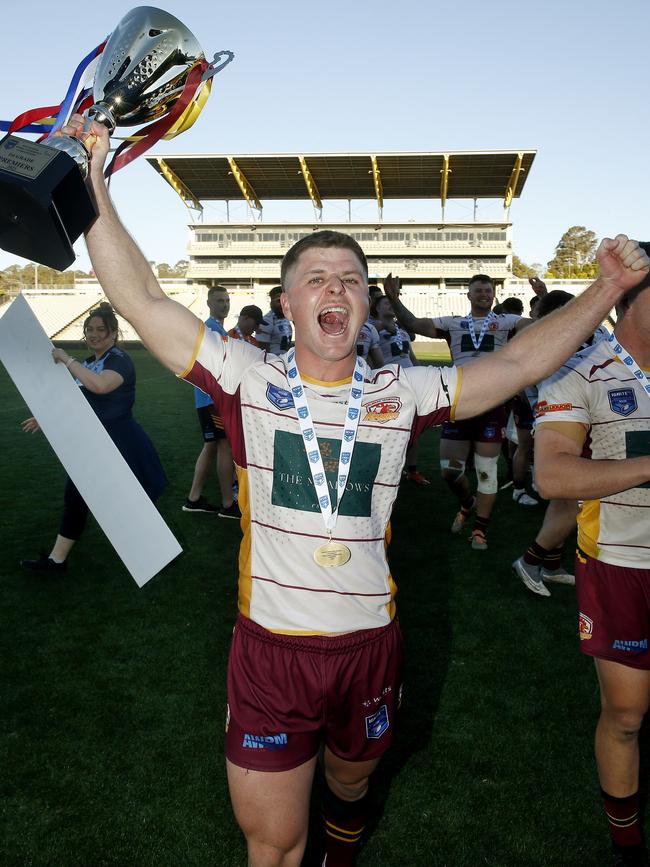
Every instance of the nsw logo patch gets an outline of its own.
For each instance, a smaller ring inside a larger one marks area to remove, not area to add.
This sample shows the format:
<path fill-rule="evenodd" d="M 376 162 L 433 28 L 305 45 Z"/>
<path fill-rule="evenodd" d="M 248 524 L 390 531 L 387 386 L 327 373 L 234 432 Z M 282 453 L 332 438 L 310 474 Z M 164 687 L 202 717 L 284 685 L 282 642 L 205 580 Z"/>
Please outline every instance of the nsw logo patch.
<path fill-rule="evenodd" d="M 292 392 L 269 383 L 267 384 L 266 395 L 267 399 L 278 409 L 283 411 L 294 407 Z"/>
<path fill-rule="evenodd" d="M 374 713 L 365 718 L 366 735 L 368 739 L 379 739 L 389 729 L 389 721 L 387 705 L 384 704 Z"/>
<path fill-rule="evenodd" d="M 632 388 L 625 388 L 621 389 L 608 390 L 608 399 L 611 410 L 615 413 L 625 417 L 637 410 L 638 406 L 636 395 Z"/>

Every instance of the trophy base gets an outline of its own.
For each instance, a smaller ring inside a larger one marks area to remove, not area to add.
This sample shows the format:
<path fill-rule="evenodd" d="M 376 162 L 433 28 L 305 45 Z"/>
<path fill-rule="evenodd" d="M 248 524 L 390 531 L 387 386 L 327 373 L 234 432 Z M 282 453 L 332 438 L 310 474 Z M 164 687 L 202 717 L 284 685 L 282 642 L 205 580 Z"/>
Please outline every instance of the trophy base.
<path fill-rule="evenodd" d="M 13 136 L 6 136 L 0 143 L 0 247 L 9 252 L 57 270 L 63 270 L 73 263 L 75 258 L 73 244 L 98 214 L 75 160 L 65 152 Z"/>

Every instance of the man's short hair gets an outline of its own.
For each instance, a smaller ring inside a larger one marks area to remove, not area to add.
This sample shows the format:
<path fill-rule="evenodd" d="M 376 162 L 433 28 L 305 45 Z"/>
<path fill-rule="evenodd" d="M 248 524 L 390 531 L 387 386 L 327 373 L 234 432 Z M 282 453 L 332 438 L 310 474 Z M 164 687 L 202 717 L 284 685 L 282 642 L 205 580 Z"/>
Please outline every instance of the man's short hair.
<path fill-rule="evenodd" d="M 375 296 L 383 295 L 383 291 L 381 287 L 376 284 L 370 284 L 368 287 L 368 291 L 371 298 Z"/>
<path fill-rule="evenodd" d="M 494 284 L 492 279 L 490 276 L 483 274 L 476 274 L 471 277 L 468 283 L 468 290 L 474 282 L 485 282 L 489 283 L 494 290 Z"/>
<path fill-rule="evenodd" d="M 540 319 L 557 309 L 561 308 L 574 298 L 572 294 L 563 290 L 553 290 L 540 297 L 537 306 L 537 318 Z"/>
<path fill-rule="evenodd" d="M 523 303 L 521 299 L 513 296 L 505 299 L 500 306 L 503 308 L 503 312 L 510 314 L 523 315 L 524 307 Z"/>
<path fill-rule="evenodd" d="M 286 291 L 286 281 L 289 270 L 295 266 L 302 253 L 313 248 L 340 248 L 349 250 L 357 257 L 362 267 L 366 281 L 368 274 L 368 267 L 366 257 L 358 243 L 351 236 L 344 233 L 331 230 L 323 230 L 309 234 L 297 242 L 286 252 L 281 265 L 281 276 L 282 290 Z"/>
<path fill-rule="evenodd" d="M 282 286 L 274 286 L 268 293 L 270 298 L 272 299 L 280 295 L 283 291 Z"/>
<path fill-rule="evenodd" d="M 227 288 L 221 285 L 215 285 L 210 287 L 207 294 L 208 298 L 215 292 L 219 291 L 220 292 L 228 292 Z"/>

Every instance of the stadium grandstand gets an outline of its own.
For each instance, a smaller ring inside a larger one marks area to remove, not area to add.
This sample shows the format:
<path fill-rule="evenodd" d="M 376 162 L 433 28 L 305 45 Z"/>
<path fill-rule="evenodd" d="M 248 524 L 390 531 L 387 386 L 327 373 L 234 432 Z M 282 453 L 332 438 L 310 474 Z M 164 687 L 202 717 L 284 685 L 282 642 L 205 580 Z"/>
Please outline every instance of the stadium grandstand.
<path fill-rule="evenodd" d="M 401 277 L 405 304 L 418 316 L 465 315 L 467 283 L 472 274 L 485 273 L 493 277 L 498 301 L 509 295 L 521 298 L 526 311 L 531 292 L 527 281 L 512 276 L 513 239 L 510 206 L 522 193 L 536 154 L 534 150 L 437 153 L 206 155 L 147 156 L 147 161 L 183 200 L 190 212 L 187 274 L 185 279 L 160 280 L 166 292 L 203 319 L 207 311 L 206 295 L 210 285 L 226 285 L 231 295 L 231 314 L 225 325 L 232 327 L 241 308 L 250 303 L 268 310 L 268 290 L 279 283 L 281 258 L 293 243 L 312 232 L 328 228 L 352 234 L 367 254 L 370 281 L 380 282 L 390 272 Z M 79 339 L 84 315 L 103 297 L 98 282 L 88 277 L 65 289 L 22 290 L 49 336 L 61 340 Z M 440 219 L 425 221 L 384 221 L 384 200 L 401 200 L 405 211 L 410 201 L 437 203 Z M 304 202 L 310 212 L 310 219 L 269 223 L 264 220 L 264 201 Z M 463 222 L 445 221 L 445 209 L 449 200 L 472 200 L 475 219 Z M 323 220 L 323 200 L 347 200 L 349 221 Z M 364 222 L 352 221 L 352 201 L 376 201 L 376 219 Z M 491 221 L 477 220 L 479 200 L 501 201 L 503 218 Z M 207 202 L 225 202 L 227 221 L 207 222 L 203 205 Z M 230 203 L 245 201 L 251 218 L 246 222 L 230 222 Z M 580 292 L 587 283 L 580 281 L 548 280 L 548 287 Z M 138 340 L 128 323 L 124 323 L 123 340 Z"/>

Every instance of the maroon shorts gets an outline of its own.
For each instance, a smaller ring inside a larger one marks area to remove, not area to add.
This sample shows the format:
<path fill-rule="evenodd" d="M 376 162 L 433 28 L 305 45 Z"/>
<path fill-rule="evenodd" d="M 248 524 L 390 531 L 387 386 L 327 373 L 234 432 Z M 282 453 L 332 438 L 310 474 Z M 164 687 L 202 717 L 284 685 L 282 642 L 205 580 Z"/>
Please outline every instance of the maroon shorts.
<path fill-rule="evenodd" d="M 323 742 L 336 756 L 355 763 L 378 758 L 392 744 L 396 714 L 401 700 L 403 650 L 401 633 L 396 620 L 381 628 L 364 630 L 336 637 L 279 635 L 272 633 L 240 615 L 234 629 L 229 659 L 227 685 L 228 701 L 225 744 L 226 757 L 237 766 L 260 771 L 284 771 L 299 766 L 316 755 Z"/>
<path fill-rule="evenodd" d="M 496 407 L 481 415 L 476 417 L 459 421 L 448 421 L 443 424 L 441 438 L 446 440 L 492 443 L 501 443 L 505 437 L 506 413 L 503 405 Z"/>
<path fill-rule="evenodd" d="M 217 414 L 216 408 L 213 403 L 205 406 L 197 408 L 197 412 L 204 442 L 210 442 L 226 438 L 222 420 Z"/>
<path fill-rule="evenodd" d="M 649 640 L 650 636 L 650 570 L 616 566 L 592 559 L 579 550 L 576 554 L 575 576 L 579 611 L 579 630 L 582 652 L 595 657 L 616 662 L 635 668 L 650 670 Z"/>

